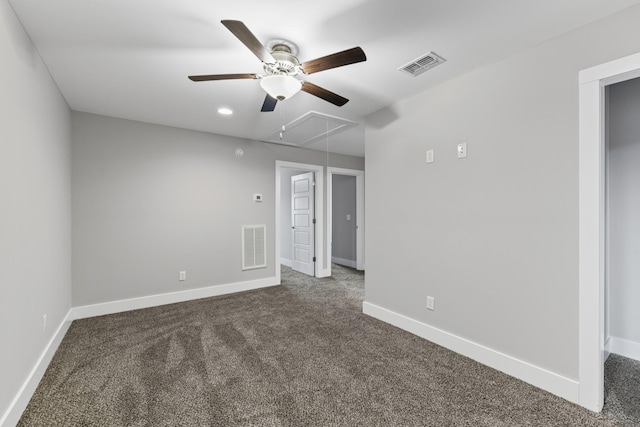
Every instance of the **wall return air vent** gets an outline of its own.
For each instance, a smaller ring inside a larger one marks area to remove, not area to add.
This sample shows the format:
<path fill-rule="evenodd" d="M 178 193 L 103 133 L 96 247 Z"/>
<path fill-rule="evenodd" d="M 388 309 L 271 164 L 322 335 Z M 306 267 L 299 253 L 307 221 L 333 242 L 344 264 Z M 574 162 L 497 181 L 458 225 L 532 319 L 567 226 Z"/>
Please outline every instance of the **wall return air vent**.
<path fill-rule="evenodd" d="M 266 225 L 242 225 L 242 270 L 246 270 L 266 267 Z"/>
<path fill-rule="evenodd" d="M 422 56 L 399 68 L 398 70 L 405 73 L 415 77 L 436 66 L 446 61 L 447 60 L 433 52 L 430 52 Z"/>

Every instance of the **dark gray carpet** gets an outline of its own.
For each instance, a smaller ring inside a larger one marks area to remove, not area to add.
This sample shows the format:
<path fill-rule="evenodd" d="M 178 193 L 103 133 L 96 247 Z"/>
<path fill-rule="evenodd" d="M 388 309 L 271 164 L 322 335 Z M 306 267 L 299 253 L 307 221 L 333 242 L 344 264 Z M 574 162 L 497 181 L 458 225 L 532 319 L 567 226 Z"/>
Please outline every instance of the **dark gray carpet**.
<path fill-rule="evenodd" d="M 616 418 L 615 413 L 595 414 L 520 381 L 362 314 L 363 274 L 334 265 L 334 278 L 314 279 L 283 268 L 283 286 L 75 321 L 71 326 L 18 425 L 23 426 L 448 426 L 621 425 L 633 418 Z"/>
<path fill-rule="evenodd" d="M 612 354 L 605 363 L 605 406 L 602 413 L 627 425 L 634 426 L 640 426 L 640 362 L 635 360 Z"/>

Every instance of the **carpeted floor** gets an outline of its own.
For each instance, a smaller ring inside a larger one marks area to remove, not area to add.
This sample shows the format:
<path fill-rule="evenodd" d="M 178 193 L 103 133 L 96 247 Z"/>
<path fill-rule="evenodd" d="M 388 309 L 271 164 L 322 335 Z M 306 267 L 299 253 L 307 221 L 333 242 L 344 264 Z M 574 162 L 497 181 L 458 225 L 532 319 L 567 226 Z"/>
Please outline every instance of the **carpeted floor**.
<path fill-rule="evenodd" d="M 632 388 L 608 385 L 607 409 L 597 415 L 534 387 L 363 314 L 364 274 L 334 265 L 334 278 L 314 279 L 283 268 L 283 286 L 75 321 L 71 326 L 18 425 L 23 426 L 466 426 L 566 426 L 635 425 L 640 419 L 636 388 L 628 381 L 624 359 L 613 356 L 607 364 L 607 375 L 624 377 L 619 380 Z"/>
<path fill-rule="evenodd" d="M 603 414 L 618 421 L 623 425 L 636 426 L 640 426 L 640 361 L 634 360 L 613 354 L 610 355 L 605 364 L 605 405 L 603 409 Z"/>

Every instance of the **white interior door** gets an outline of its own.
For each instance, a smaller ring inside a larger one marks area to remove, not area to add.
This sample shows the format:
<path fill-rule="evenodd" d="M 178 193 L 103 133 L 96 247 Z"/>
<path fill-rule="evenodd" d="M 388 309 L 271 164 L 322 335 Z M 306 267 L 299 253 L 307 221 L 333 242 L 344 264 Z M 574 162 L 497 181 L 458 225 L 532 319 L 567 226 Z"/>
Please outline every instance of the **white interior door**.
<path fill-rule="evenodd" d="M 314 250 L 315 244 L 315 193 L 314 172 L 308 172 L 303 174 L 291 176 L 292 244 L 292 269 L 311 276 L 315 276 L 315 254 Z"/>

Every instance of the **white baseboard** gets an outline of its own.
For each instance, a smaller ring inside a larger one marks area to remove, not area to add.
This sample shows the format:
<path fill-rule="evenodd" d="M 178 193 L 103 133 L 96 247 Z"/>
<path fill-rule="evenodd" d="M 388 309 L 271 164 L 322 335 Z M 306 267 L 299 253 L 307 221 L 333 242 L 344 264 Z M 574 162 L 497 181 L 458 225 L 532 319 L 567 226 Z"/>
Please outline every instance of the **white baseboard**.
<path fill-rule="evenodd" d="M 68 329 L 71 323 L 70 318 L 71 311 L 69 311 L 57 329 L 25 381 L 6 411 L 0 420 L 0 427 L 16 426 L 43 376 L 46 370 Z"/>
<path fill-rule="evenodd" d="M 281 265 L 284 265 L 290 268 L 292 267 L 292 260 L 284 258 L 281 258 L 280 261 Z"/>
<path fill-rule="evenodd" d="M 169 304 L 210 297 L 223 295 L 279 285 L 280 281 L 275 277 L 256 280 L 194 289 L 121 300 L 77 307 L 72 308 L 70 316 L 71 320 L 92 317 Z"/>
<path fill-rule="evenodd" d="M 604 351 L 604 361 L 606 362 L 609 357 L 611 353 L 611 338 L 610 336 L 605 338 Z"/>
<path fill-rule="evenodd" d="M 341 258 L 335 257 L 331 257 L 332 263 L 333 263 L 353 268 L 357 268 L 357 264 L 356 261 Z"/>
<path fill-rule="evenodd" d="M 579 383 L 573 380 L 492 349 L 410 318 L 370 303 L 363 302 L 363 313 L 400 328 L 460 354 L 526 382 L 563 398 L 579 405 Z"/>
<path fill-rule="evenodd" d="M 616 337 L 612 336 L 609 339 L 609 351 L 614 354 L 640 361 L 640 343 Z"/>

